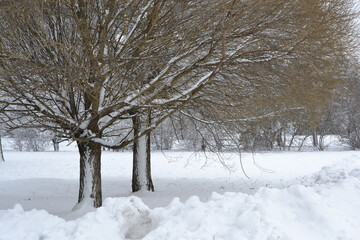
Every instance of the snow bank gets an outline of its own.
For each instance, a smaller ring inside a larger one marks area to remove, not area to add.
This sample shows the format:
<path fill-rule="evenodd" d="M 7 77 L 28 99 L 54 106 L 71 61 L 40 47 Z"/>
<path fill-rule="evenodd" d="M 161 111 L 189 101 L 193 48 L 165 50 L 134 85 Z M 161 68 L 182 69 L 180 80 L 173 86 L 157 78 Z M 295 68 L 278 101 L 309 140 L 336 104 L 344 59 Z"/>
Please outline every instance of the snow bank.
<path fill-rule="evenodd" d="M 134 231 L 134 227 L 140 227 L 144 221 L 147 225 L 151 220 L 147 220 L 150 210 L 143 204 L 139 198 L 133 197 L 123 198 L 114 199 L 108 198 L 104 203 L 104 207 L 97 209 L 93 212 L 88 213 L 82 217 L 72 221 L 66 221 L 58 217 L 49 214 L 45 211 L 32 210 L 27 212 L 22 209 L 20 205 L 16 205 L 13 209 L 0 211 L 0 239 L 5 240 L 22 239 L 26 240 L 41 239 L 52 239 L 56 240 L 63 239 L 82 239 L 86 240 L 95 239 L 125 239 L 132 236 L 141 237 L 141 232 L 147 232 L 146 226 L 139 231 Z"/>
<path fill-rule="evenodd" d="M 13 209 L 0 211 L 0 239 L 21 239 L 26 240 L 41 239 L 41 233 L 50 229 L 54 229 L 58 224 L 65 221 L 55 216 L 49 214 L 44 210 L 34 210 L 26 212 L 23 209 L 20 204 L 16 204 Z"/>
<path fill-rule="evenodd" d="M 349 178 L 355 178 L 360 179 L 360 173 L 359 156 L 353 155 L 338 161 L 331 165 L 322 167 L 321 170 L 310 176 L 305 176 L 301 178 L 299 183 L 306 186 L 310 186 L 322 184 L 337 183 Z"/>
<path fill-rule="evenodd" d="M 360 211 L 360 179 L 350 179 L 325 188 L 321 190 L 299 185 L 293 186 L 286 189 L 275 189 L 261 188 L 254 196 L 238 193 L 227 193 L 223 195 L 213 194 L 212 199 L 206 203 L 202 203 L 195 197 L 189 199 L 185 204 L 175 201 L 166 208 L 153 210 L 151 216 L 157 228 L 148 234 L 144 239 L 245 239 L 297 239 L 301 240 L 308 239 L 359 239 L 359 233 L 360 219 L 358 215 Z"/>
<path fill-rule="evenodd" d="M 321 240 L 338 239 L 359 239 L 360 214 L 360 169 L 351 164 L 339 169 L 341 163 L 328 167 L 310 176 L 299 180 L 306 185 L 297 184 L 283 189 L 261 188 L 253 195 L 238 193 L 213 194 L 209 201 L 203 203 L 195 196 L 182 203 L 176 198 L 166 207 L 150 209 L 137 197 L 119 198 L 109 198 L 104 201 L 104 206 L 73 221 L 66 221 L 43 210 L 24 211 L 19 204 L 12 209 L 0 211 L 0 239 L 4 240 L 11 239 L 87 239 L 144 239 L 148 240 L 193 239 L 232 239 L 236 240 L 247 239 L 292 239 L 296 240 L 313 239 Z"/>

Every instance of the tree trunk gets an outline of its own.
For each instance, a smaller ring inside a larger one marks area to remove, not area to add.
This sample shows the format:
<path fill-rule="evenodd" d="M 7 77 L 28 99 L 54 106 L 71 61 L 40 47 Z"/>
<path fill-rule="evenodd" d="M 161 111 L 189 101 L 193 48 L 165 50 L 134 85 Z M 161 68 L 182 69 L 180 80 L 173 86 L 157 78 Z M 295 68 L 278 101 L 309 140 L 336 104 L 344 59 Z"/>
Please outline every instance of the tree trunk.
<path fill-rule="evenodd" d="M 301 129 L 297 128 L 291 135 L 291 138 L 288 146 L 288 150 L 290 151 L 295 138 L 298 134 L 298 131 Z"/>
<path fill-rule="evenodd" d="M 57 152 L 59 151 L 59 143 L 58 142 L 54 142 L 53 147 L 54 147 L 54 151 Z"/>
<path fill-rule="evenodd" d="M 206 143 L 204 137 L 202 137 L 201 148 L 201 150 L 205 152 L 206 148 Z"/>
<path fill-rule="evenodd" d="M 1 138 L 1 134 L 0 136 L 0 162 L 5 162 L 5 159 L 3 155 L 2 145 Z"/>
<path fill-rule="evenodd" d="M 279 148 L 279 150 L 283 150 L 284 149 L 285 151 L 285 145 L 283 141 L 282 133 L 282 129 L 280 129 L 278 133 L 276 138 L 277 144 Z"/>
<path fill-rule="evenodd" d="M 133 143 L 133 164 L 132 187 L 132 191 L 136 192 L 140 190 L 145 189 L 149 191 L 154 191 L 154 188 L 151 176 L 151 165 L 150 132 Z M 141 116 L 137 115 L 132 118 L 133 123 L 134 137 L 138 137 L 141 131 L 143 125 L 144 127 L 145 125 L 144 121 L 141 121 Z M 149 114 L 147 124 L 148 126 L 150 123 L 150 112 Z"/>
<path fill-rule="evenodd" d="M 162 150 L 161 137 L 158 133 L 154 133 L 153 136 L 155 142 L 156 148 L 156 150 Z"/>
<path fill-rule="evenodd" d="M 312 134 L 313 141 L 313 145 L 314 147 L 318 147 L 319 143 L 318 142 L 318 138 L 317 133 L 315 130 Z"/>
<path fill-rule="evenodd" d="M 325 149 L 324 135 L 325 136 L 322 132 L 320 135 L 319 133 L 318 148 L 320 151 L 324 151 Z"/>
<path fill-rule="evenodd" d="M 52 139 L 53 144 L 53 148 L 55 152 L 58 152 L 59 150 L 59 145 L 60 141 L 59 137 L 55 135 Z"/>
<path fill-rule="evenodd" d="M 301 143 L 299 147 L 298 146 L 298 151 L 300 151 L 303 146 L 303 145 L 308 137 L 310 136 L 308 135 L 303 138 Z"/>
<path fill-rule="evenodd" d="M 151 134 L 149 131 L 146 136 L 147 139 L 146 144 L 146 175 L 147 183 L 146 187 L 148 191 L 154 191 L 154 186 L 152 181 L 151 172 Z M 151 123 L 151 116 L 149 111 L 148 122 L 149 126 Z"/>
<path fill-rule="evenodd" d="M 78 147 L 80 155 L 80 181 L 78 203 L 90 204 L 94 207 L 102 207 L 102 198 L 101 175 L 101 145 L 97 143 L 93 142 L 88 142 L 84 143 L 78 142 Z"/>

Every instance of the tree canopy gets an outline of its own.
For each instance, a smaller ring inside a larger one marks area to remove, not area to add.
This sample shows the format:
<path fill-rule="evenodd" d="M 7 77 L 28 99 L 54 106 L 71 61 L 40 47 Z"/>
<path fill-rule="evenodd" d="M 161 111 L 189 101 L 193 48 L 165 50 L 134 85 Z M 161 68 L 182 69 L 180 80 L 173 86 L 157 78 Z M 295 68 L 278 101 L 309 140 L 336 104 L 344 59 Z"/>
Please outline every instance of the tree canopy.
<path fill-rule="evenodd" d="M 101 186 L 100 165 L 101 147 L 120 148 L 130 144 L 154 129 L 164 120 L 181 109 L 197 111 L 208 118 L 237 120 L 245 116 L 257 116 L 268 113 L 268 98 L 276 99 L 276 103 L 290 102 L 287 107 L 296 108 L 303 97 L 301 91 L 321 88 L 337 79 L 336 69 L 337 63 L 347 52 L 351 40 L 350 35 L 352 25 L 351 2 L 346 0 L 308 0 L 304 1 L 282 0 L 263 1 L 257 0 L 208 0 L 204 1 L 146 0 L 125 1 L 121 0 L 103 0 L 99 1 L 69 0 L 48 1 L 38 0 L 5 0 L 0 3 L 0 74 L 1 104 L 5 104 L 5 114 L 0 118 L 12 127 L 41 127 L 55 131 L 78 142 L 81 159 L 81 174 L 91 173 L 91 180 L 83 179 L 79 189 L 90 189 L 85 193 L 80 191 L 79 202 L 86 198 L 94 199 L 94 206 L 101 206 Z M 133 129 L 128 126 L 114 136 L 114 132 L 122 123 L 131 121 L 132 117 L 151 110 L 153 120 L 137 134 L 132 135 Z"/>

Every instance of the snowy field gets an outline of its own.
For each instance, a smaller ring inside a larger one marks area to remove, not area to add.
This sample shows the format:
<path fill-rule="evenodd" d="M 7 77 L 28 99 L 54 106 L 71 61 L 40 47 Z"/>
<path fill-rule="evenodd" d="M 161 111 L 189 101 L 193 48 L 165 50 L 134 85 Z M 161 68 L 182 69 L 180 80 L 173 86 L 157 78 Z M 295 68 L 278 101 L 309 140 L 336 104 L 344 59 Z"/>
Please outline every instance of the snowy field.
<path fill-rule="evenodd" d="M 188 239 L 232 239 L 236 240 L 249 239 L 297 239 L 301 240 L 360 239 L 360 152 L 350 151 L 307 152 L 245 153 L 240 156 L 249 179 L 243 175 L 241 168 L 239 155 L 230 153 L 220 156 L 209 154 L 204 155 L 187 152 L 156 152 L 152 153 L 153 179 L 156 191 L 131 194 L 131 166 L 132 156 L 130 152 L 104 152 L 102 158 L 102 171 L 104 207 L 87 212 L 71 211 L 77 200 L 79 170 L 77 149 L 70 145 L 63 152 L 23 152 L 5 151 L 6 163 L 0 163 L 0 240 L 91 239 L 151 239 L 155 240 Z M 220 161 L 226 162 L 228 169 L 223 166 Z"/>

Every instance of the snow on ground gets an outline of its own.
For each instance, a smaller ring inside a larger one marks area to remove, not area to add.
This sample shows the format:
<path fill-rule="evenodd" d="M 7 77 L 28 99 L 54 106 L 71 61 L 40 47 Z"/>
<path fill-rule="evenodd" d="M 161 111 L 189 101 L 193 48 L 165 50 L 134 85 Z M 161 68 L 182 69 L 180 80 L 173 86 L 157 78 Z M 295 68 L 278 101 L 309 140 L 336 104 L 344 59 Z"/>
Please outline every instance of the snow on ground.
<path fill-rule="evenodd" d="M 76 202 L 78 187 L 78 155 L 75 149 L 68 147 L 66 152 L 5 152 L 6 162 L 0 164 L 0 240 L 27 239 L 196 239 L 302 239 L 326 240 L 331 239 L 360 239 L 360 152 L 349 151 L 327 152 L 290 152 L 242 154 L 241 160 L 250 180 L 242 174 L 239 155 L 229 153 L 221 156 L 196 154 L 188 152 L 154 152 L 152 155 L 155 192 L 131 193 L 131 167 L 132 155 L 128 152 L 104 152 L 102 159 L 102 167 L 104 207 L 85 213 L 71 211 Z M 219 161 L 224 161 L 230 169 L 226 169 Z"/>

